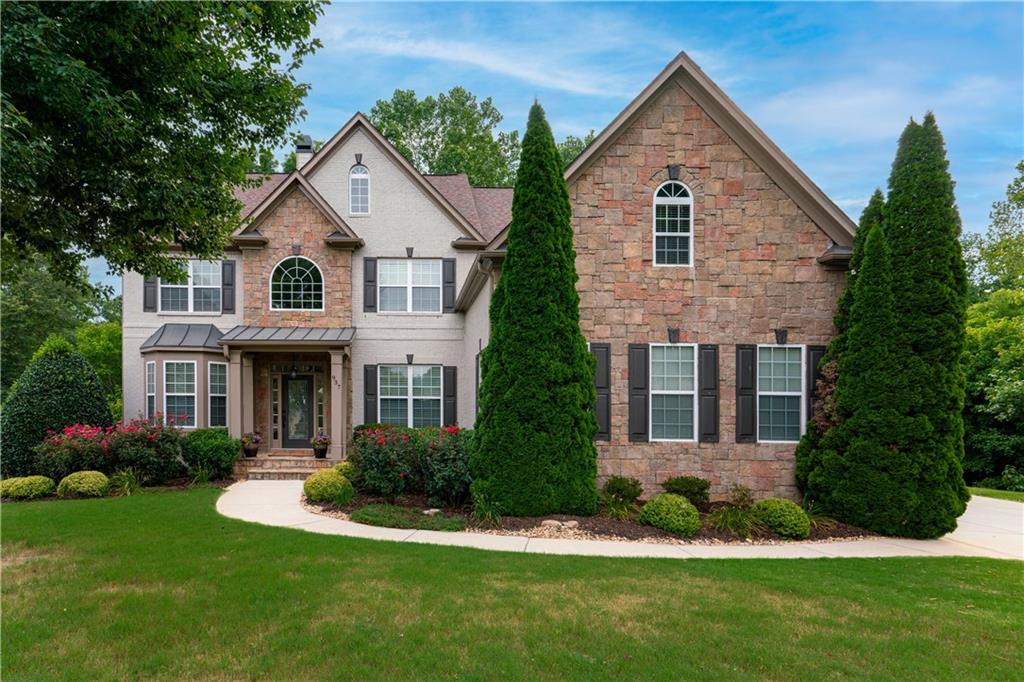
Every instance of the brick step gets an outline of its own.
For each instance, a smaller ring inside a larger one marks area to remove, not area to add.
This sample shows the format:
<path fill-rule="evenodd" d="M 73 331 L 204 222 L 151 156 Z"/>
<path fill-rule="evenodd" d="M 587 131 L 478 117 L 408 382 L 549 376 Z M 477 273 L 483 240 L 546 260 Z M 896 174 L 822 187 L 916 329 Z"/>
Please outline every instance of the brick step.
<path fill-rule="evenodd" d="M 247 475 L 248 480 L 304 480 L 310 476 L 316 470 L 308 469 L 274 469 L 270 470 L 250 470 Z"/>
<path fill-rule="evenodd" d="M 234 469 L 235 477 L 239 479 L 262 480 L 303 480 L 311 474 L 318 470 L 332 467 L 337 464 L 337 460 L 329 459 L 317 459 L 311 456 L 275 456 L 269 457 L 264 456 L 255 458 L 240 458 L 236 463 Z"/>

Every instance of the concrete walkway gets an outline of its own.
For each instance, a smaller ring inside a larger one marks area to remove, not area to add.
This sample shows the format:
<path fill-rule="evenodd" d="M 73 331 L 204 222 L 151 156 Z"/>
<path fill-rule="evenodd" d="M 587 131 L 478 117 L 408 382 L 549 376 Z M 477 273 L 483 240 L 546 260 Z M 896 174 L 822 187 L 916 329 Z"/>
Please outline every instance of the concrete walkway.
<path fill-rule="evenodd" d="M 544 539 L 462 532 L 445 532 L 380 528 L 327 517 L 305 511 L 300 504 L 302 481 L 254 481 L 235 482 L 217 501 L 217 511 L 225 516 L 266 525 L 294 528 L 311 532 L 380 540 L 447 545 L 482 549 L 547 554 L 628 557 L 699 558 L 795 558 L 929 556 L 972 556 L 1024 560 L 1024 504 L 981 497 L 973 497 L 956 531 L 940 539 L 927 541 L 890 538 L 819 543 L 791 543 L 775 545 L 669 545 L 646 543 L 561 539 Z"/>

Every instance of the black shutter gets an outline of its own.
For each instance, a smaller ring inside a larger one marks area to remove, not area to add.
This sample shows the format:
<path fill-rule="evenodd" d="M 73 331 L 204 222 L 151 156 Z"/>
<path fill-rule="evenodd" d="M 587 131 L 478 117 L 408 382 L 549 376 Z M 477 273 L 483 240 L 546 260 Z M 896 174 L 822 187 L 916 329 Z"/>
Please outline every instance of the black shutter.
<path fill-rule="evenodd" d="M 364 280 L 363 289 L 363 308 L 364 312 L 377 312 L 377 258 L 365 257 L 363 259 Z"/>
<path fill-rule="evenodd" d="M 698 345 L 698 408 L 699 422 L 698 441 L 703 442 L 719 442 L 719 358 L 717 345 Z"/>
<path fill-rule="evenodd" d="M 590 349 L 595 361 L 595 375 L 594 379 L 596 392 L 595 414 L 598 422 L 598 428 L 595 439 L 605 441 L 610 441 L 610 393 L 611 389 L 610 364 L 610 343 L 590 343 Z"/>
<path fill-rule="evenodd" d="M 378 419 L 377 408 L 377 365 L 364 365 L 364 406 L 363 423 L 376 423 Z"/>
<path fill-rule="evenodd" d="M 755 345 L 736 345 L 736 442 L 756 442 L 756 357 L 757 349 Z"/>
<path fill-rule="evenodd" d="M 453 425 L 457 424 L 457 395 L 458 391 L 457 380 L 457 367 L 453 366 L 443 366 L 443 421 L 444 425 Z"/>
<path fill-rule="evenodd" d="M 820 376 L 820 370 L 819 365 L 827 349 L 823 346 L 807 346 L 807 353 L 808 357 L 807 362 L 807 405 L 806 418 L 808 421 L 813 418 L 815 402 L 819 399 L 817 391 L 817 383 Z"/>
<path fill-rule="evenodd" d="M 144 312 L 157 312 L 158 281 L 158 277 L 147 277 L 144 281 Z"/>
<path fill-rule="evenodd" d="M 442 262 L 442 296 L 443 312 L 447 313 L 454 312 L 455 308 L 456 292 L 456 260 L 452 258 L 445 258 Z"/>
<path fill-rule="evenodd" d="M 235 262 L 232 260 L 223 260 L 222 265 L 222 313 L 235 313 Z"/>
<path fill-rule="evenodd" d="M 630 344 L 628 357 L 629 415 L 629 441 L 634 442 L 647 442 L 649 438 L 648 420 L 649 398 L 649 365 L 648 360 L 649 348 L 647 344 Z"/>

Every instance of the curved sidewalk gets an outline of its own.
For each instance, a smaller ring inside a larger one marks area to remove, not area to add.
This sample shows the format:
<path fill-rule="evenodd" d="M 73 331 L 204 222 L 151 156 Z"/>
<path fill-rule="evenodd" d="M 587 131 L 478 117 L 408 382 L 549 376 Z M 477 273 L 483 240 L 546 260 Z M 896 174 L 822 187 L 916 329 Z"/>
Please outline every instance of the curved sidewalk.
<path fill-rule="evenodd" d="M 949 556 L 971 556 L 1023 560 L 1024 556 L 1024 504 L 981 497 L 972 499 L 955 532 L 936 540 L 915 540 L 891 538 L 814 543 L 790 543 L 775 545 L 682 545 L 567 539 L 545 539 L 475 533 L 393 529 L 369 526 L 310 513 L 301 507 L 302 481 L 258 481 L 236 482 L 218 499 L 216 509 L 224 516 L 267 525 L 299 529 L 311 532 L 371 539 L 468 547 L 480 549 L 547 554 L 626 557 L 697 558 L 815 558 L 838 557 Z"/>

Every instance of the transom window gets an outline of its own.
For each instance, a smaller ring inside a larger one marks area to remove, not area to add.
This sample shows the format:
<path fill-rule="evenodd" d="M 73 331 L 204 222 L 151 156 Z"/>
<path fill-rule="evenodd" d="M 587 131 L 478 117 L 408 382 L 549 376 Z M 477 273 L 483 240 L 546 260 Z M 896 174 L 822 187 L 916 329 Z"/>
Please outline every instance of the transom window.
<path fill-rule="evenodd" d="M 350 214 L 357 215 L 364 215 L 370 212 L 369 194 L 370 192 L 370 177 L 368 169 L 362 165 L 358 165 L 351 167 L 349 180 L 350 184 L 349 190 L 350 206 Z"/>
<path fill-rule="evenodd" d="M 442 260 L 402 259 L 379 259 L 378 264 L 378 310 L 382 312 L 418 312 L 441 313 L 442 304 Z"/>
<path fill-rule="evenodd" d="M 438 426 L 442 425 L 442 366 L 396 365 L 380 365 L 378 369 L 378 412 L 381 423 L 413 427 Z"/>
<path fill-rule="evenodd" d="M 208 368 L 209 412 L 208 427 L 227 427 L 227 404 L 228 382 L 227 375 L 228 367 L 227 363 L 209 363 Z"/>
<path fill-rule="evenodd" d="M 323 277 L 318 267 L 310 260 L 300 257 L 291 257 L 283 260 L 275 267 L 271 279 L 271 308 L 275 310 L 323 310 Z"/>
<path fill-rule="evenodd" d="M 655 193 L 654 204 L 654 264 L 660 266 L 688 266 L 692 264 L 692 195 L 684 184 L 672 181 L 661 185 Z"/>
<path fill-rule="evenodd" d="M 212 261 L 190 260 L 187 267 L 188 273 L 185 281 L 177 282 L 160 280 L 159 312 L 208 312 L 219 313 L 221 309 L 222 266 L 220 261 Z"/>
<path fill-rule="evenodd" d="M 758 441 L 799 441 L 803 427 L 803 369 L 802 346 L 760 346 L 758 350 Z"/>
<path fill-rule="evenodd" d="M 652 440 L 693 440 L 695 431 L 696 350 L 694 345 L 652 345 L 650 347 L 651 435 Z"/>
<path fill-rule="evenodd" d="M 152 423 L 154 421 L 156 413 L 156 363 L 152 361 L 146 363 L 145 391 L 146 395 L 146 420 Z"/>
<path fill-rule="evenodd" d="M 196 362 L 192 361 L 164 362 L 164 376 L 165 418 L 168 422 L 187 427 L 194 427 L 196 423 Z"/>

